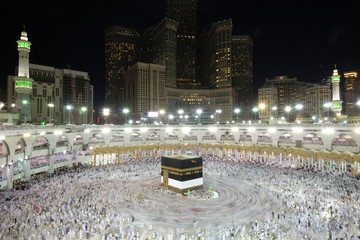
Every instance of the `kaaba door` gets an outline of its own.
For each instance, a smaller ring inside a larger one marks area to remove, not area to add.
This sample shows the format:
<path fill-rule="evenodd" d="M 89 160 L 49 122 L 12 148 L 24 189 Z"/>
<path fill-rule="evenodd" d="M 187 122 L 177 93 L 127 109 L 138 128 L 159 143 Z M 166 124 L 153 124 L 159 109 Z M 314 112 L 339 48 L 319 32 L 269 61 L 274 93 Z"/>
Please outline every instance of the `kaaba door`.
<path fill-rule="evenodd" d="M 163 173 L 163 186 L 167 188 L 168 186 L 168 177 L 169 173 L 167 169 L 166 171 L 164 168 Z"/>

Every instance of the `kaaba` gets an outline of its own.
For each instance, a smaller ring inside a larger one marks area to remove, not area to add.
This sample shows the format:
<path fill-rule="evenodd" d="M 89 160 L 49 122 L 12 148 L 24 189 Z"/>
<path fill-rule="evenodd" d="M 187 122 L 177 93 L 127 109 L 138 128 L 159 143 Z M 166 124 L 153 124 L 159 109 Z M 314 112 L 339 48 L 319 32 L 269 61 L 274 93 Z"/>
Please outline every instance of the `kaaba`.
<path fill-rule="evenodd" d="M 185 155 L 172 155 L 174 156 L 161 157 L 161 182 L 163 186 L 174 191 L 182 193 L 193 189 L 202 188 L 203 184 L 203 175 L 202 168 L 203 170 L 202 161 L 202 157 L 197 157 Z"/>

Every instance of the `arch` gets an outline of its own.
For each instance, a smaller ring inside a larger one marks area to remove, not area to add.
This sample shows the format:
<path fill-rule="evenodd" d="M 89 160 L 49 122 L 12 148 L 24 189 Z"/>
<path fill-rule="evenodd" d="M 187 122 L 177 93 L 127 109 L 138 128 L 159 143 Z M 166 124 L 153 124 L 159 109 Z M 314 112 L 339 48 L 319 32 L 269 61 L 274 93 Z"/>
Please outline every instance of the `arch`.
<path fill-rule="evenodd" d="M 240 136 L 239 141 L 252 142 L 252 138 L 251 135 L 248 134 L 248 132 L 243 132 Z"/>
<path fill-rule="evenodd" d="M 168 132 L 165 137 L 164 140 L 178 140 L 179 139 L 177 134 L 176 134 L 172 131 L 170 132 Z"/>
<path fill-rule="evenodd" d="M 202 140 L 216 140 L 216 138 L 214 134 L 215 133 L 209 132 L 205 132 L 204 136 L 202 136 Z"/>
<path fill-rule="evenodd" d="M 116 132 L 111 136 L 110 141 L 111 142 L 122 142 L 124 141 L 124 137 L 122 133 L 118 132 Z"/>
<path fill-rule="evenodd" d="M 278 140 L 279 146 L 282 145 L 292 145 L 290 146 L 294 145 L 294 146 L 296 145 L 296 141 L 293 137 L 289 132 L 286 132 L 281 135 L 280 136 Z"/>
<path fill-rule="evenodd" d="M 142 141 L 142 137 L 140 133 L 137 132 L 133 132 L 130 137 L 130 141 Z"/>
<path fill-rule="evenodd" d="M 13 175 L 19 174 L 19 173 L 23 172 L 23 168 L 22 164 L 23 166 L 23 161 L 15 161 L 13 164 Z"/>
<path fill-rule="evenodd" d="M 226 131 L 225 133 L 221 135 L 220 141 L 230 141 L 234 142 L 235 140 L 235 138 L 232 132 Z"/>
<path fill-rule="evenodd" d="M 17 154 L 19 154 L 25 152 L 25 149 L 27 145 L 26 144 L 25 140 L 22 138 L 20 138 L 18 142 L 17 141 L 14 153 Z"/>
<path fill-rule="evenodd" d="M 38 150 L 47 149 L 49 148 L 49 143 L 48 139 L 43 136 L 40 136 L 38 137 L 33 141 L 32 146 L 32 150 L 34 151 Z"/>
<path fill-rule="evenodd" d="M 192 134 L 191 131 L 189 134 L 185 134 L 184 139 L 184 141 L 197 141 L 197 136 Z"/>
<path fill-rule="evenodd" d="M 57 140 L 56 145 L 56 147 L 59 147 L 68 146 L 69 142 L 68 143 L 68 138 L 64 135 L 60 136 Z"/>
<path fill-rule="evenodd" d="M 8 145 L 6 141 L 2 140 L 0 142 L 0 158 L 6 157 L 6 156 L 10 155 L 10 150 Z"/>
<path fill-rule="evenodd" d="M 100 133 L 95 133 L 90 137 L 89 142 L 90 143 L 104 143 L 105 141 L 103 137 Z"/>
<path fill-rule="evenodd" d="M 46 166 L 48 166 L 47 156 L 45 155 L 40 155 L 42 156 L 33 157 L 28 159 L 30 162 L 30 169 L 34 169 L 39 168 Z"/>
<path fill-rule="evenodd" d="M 336 138 L 332 140 L 332 146 L 345 146 L 354 147 L 358 146 L 356 142 L 353 138 L 353 137 L 348 134 L 346 134 L 342 133 L 335 137 Z"/>
<path fill-rule="evenodd" d="M 82 135 L 78 134 L 77 134 L 74 139 L 73 145 L 80 145 L 84 143 L 84 140 Z"/>
<path fill-rule="evenodd" d="M 321 137 L 320 137 L 315 133 L 311 133 L 307 134 L 304 138 L 303 136 L 302 144 L 306 144 L 319 145 L 323 145 L 323 141 Z"/>
<path fill-rule="evenodd" d="M 150 132 L 146 139 L 146 140 L 155 141 L 159 141 L 160 139 L 160 135 L 156 132 Z"/>
<path fill-rule="evenodd" d="M 270 144 L 272 143 L 272 138 L 268 132 L 261 132 L 263 133 L 259 133 L 257 142 L 259 143 L 263 143 Z"/>
<path fill-rule="evenodd" d="M 0 181 L 6 179 L 7 177 L 7 169 L 5 165 L 1 165 L 0 168 Z"/>

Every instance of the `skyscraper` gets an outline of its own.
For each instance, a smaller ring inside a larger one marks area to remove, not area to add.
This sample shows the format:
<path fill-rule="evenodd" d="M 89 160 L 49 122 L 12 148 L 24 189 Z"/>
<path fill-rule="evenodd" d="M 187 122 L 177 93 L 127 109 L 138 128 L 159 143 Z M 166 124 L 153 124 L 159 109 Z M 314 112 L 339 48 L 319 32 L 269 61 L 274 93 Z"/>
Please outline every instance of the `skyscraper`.
<path fill-rule="evenodd" d="M 231 19 L 225 19 L 227 20 L 220 21 L 206 27 L 201 34 L 200 39 L 200 62 L 200 69 L 199 73 L 202 84 L 210 87 L 211 88 L 227 88 L 232 86 L 231 79 L 231 43 L 232 23 Z"/>
<path fill-rule="evenodd" d="M 238 105 L 239 107 L 252 106 L 253 86 L 253 41 L 250 36 L 246 35 L 233 35 L 231 38 L 231 62 L 232 66 L 231 68 L 232 86 L 235 91 L 235 105 Z"/>
<path fill-rule="evenodd" d="M 105 103 L 112 111 L 114 118 L 120 113 L 122 106 L 122 98 L 124 91 L 124 80 L 123 73 L 129 69 L 132 65 L 136 63 L 136 52 L 139 35 L 136 30 L 129 28 L 117 26 L 113 26 L 105 29 Z"/>
<path fill-rule="evenodd" d="M 153 55 L 152 62 L 156 64 L 163 65 L 166 67 L 166 79 L 165 84 L 169 87 L 176 87 L 176 40 L 177 22 L 168 18 L 166 18 L 161 21 L 159 25 L 154 29 L 152 37 L 153 47 L 153 51 L 152 49 Z"/>
<path fill-rule="evenodd" d="M 196 16 L 197 8 L 197 0 L 165 0 L 165 17 L 175 20 L 178 24 L 177 33 L 177 42 L 176 77 L 178 86 L 189 86 L 200 85 L 199 81 L 196 78 L 196 68 L 197 64 L 196 57 L 196 48 L 197 20 Z"/>
<path fill-rule="evenodd" d="M 354 71 L 350 71 L 352 72 L 344 72 L 345 82 L 345 89 L 344 93 L 345 97 L 345 110 L 347 114 L 348 114 L 355 110 L 356 106 L 356 102 L 359 100 L 360 96 L 360 81 L 358 77 L 358 72 Z"/>

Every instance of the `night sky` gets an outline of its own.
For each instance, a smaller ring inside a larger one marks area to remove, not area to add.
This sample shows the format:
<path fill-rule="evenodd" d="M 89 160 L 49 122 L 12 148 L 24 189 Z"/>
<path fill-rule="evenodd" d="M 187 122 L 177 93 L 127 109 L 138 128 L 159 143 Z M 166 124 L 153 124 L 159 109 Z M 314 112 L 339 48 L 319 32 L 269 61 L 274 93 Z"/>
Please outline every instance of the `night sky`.
<path fill-rule="evenodd" d="M 334 4 L 329 1 L 312 1 L 312 3 L 289 1 L 278 3 L 274 1 L 206 0 L 198 0 L 198 33 L 204 26 L 230 17 L 233 22 L 233 34 L 248 34 L 254 39 L 254 84 L 256 88 L 262 85 L 265 78 L 271 78 L 282 75 L 297 77 L 299 81 L 318 82 L 331 75 L 335 63 L 340 73 L 345 71 L 358 70 L 360 66 L 360 6 L 359 1 L 338 1 Z M 13 75 L 18 62 L 18 55 L 16 44 L 25 23 L 29 39 L 32 44 L 30 56 L 30 63 L 51 66 L 58 68 L 65 68 L 69 65 L 75 70 L 90 72 L 91 82 L 95 89 L 95 108 L 103 108 L 104 96 L 104 29 L 109 26 L 116 25 L 134 28 L 140 33 L 150 26 L 159 23 L 164 16 L 163 0 L 119 0 L 114 3 L 110 1 L 96 1 L 96 4 L 86 1 L 0 1 L 0 27 L 1 31 L 0 40 L 0 68 L 1 88 L 5 89 L 7 75 Z"/>

